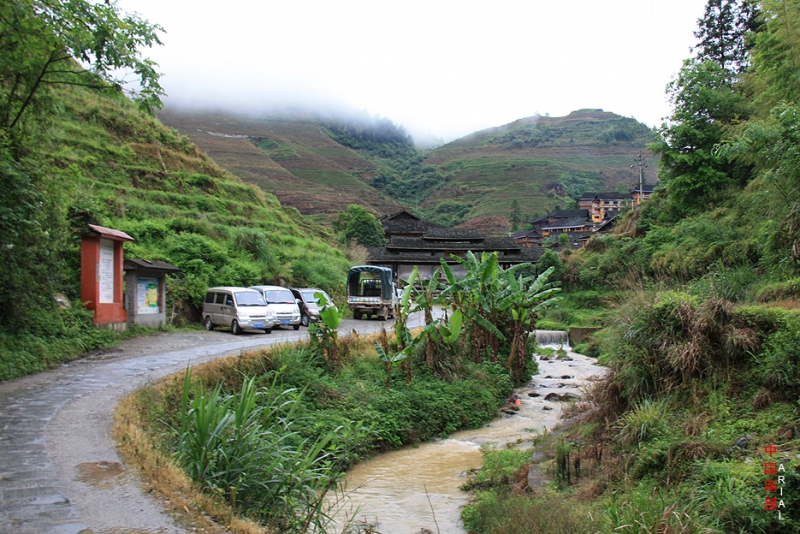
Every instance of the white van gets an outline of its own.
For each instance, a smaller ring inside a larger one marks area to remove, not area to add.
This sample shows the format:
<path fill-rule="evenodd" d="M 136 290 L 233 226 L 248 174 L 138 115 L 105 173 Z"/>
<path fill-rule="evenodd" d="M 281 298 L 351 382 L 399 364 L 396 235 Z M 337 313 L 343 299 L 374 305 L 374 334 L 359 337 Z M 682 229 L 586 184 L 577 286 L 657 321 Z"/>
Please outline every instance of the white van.
<path fill-rule="evenodd" d="M 295 297 L 289 289 L 280 286 L 264 285 L 258 286 L 251 286 L 250 289 L 259 291 L 263 296 L 266 302 L 275 314 L 276 325 L 289 325 L 293 326 L 294 330 L 298 330 L 301 322 L 301 315 L 299 307 Z"/>
<path fill-rule="evenodd" d="M 244 330 L 264 329 L 269 335 L 276 323 L 275 314 L 266 303 L 261 292 L 241 287 L 213 287 L 208 289 L 204 299 L 202 314 L 203 322 L 207 330 L 212 330 L 216 326 L 230 326 L 233 334 L 238 335 Z"/>

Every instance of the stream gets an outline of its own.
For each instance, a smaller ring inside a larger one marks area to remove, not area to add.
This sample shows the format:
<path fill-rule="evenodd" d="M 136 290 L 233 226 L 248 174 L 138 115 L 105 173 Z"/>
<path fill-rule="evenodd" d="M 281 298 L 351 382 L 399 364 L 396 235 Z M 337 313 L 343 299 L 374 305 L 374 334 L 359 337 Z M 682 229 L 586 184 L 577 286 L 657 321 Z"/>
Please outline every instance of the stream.
<path fill-rule="evenodd" d="M 345 477 L 346 506 L 340 507 L 337 517 L 351 517 L 356 524 L 369 526 L 382 534 L 410 534 L 424 532 L 447 534 L 465 534 L 460 518 L 461 510 L 471 495 L 458 489 L 466 480 L 467 471 L 482 464 L 481 444 L 489 444 L 501 448 L 513 442 L 529 448 L 535 435 L 558 425 L 563 402 L 543 400 L 549 393 L 582 395 L 581 387 L 586 380 L 602 374 L 605 369 L 594 364 L 596 360 L 571 351 L 568 345 L 565 332 L 537 331 L 537 345 L 556 349 L 563 346 L 567 353 L 567 359 L 539 360 L 539 373 L 527 384 L 513 391 L 522 402 L 516 415 L 502 414 L 482 428 L 454 433 L 449 437 L 382 454 L 356 465 Z"/>

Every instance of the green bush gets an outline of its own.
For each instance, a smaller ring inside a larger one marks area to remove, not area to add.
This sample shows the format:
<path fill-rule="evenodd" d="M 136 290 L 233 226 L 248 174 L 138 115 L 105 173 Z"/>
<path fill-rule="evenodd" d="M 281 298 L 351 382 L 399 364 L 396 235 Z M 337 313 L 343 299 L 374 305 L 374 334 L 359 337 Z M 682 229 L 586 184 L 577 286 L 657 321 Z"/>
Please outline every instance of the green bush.
<path fill-rule="evenodd" d="M 41 310 L 35 321 L 28 325 L 27 331 L 15 332 L 0 331 L 0 380 L 6 380 L 42 371 L 77 358 L 94 349 L 111 344 L 120 338 L 120 333 L 96 328 L 92 322 L 92 313 L 79 307 L 71 309 L 63 309 Z"/>
<path fill-rule="evenodd" d="M 473 534 L 492 534 L 496 533 L 513 534 L 584 534 L 592 531 L 591 517 L 580 507 L 550 495 L 533 499 L 526 495 L 511 495 L 499 494 L 494 491 L 477 491 L 474 498 L 461 512 L 465 530 Z"/>

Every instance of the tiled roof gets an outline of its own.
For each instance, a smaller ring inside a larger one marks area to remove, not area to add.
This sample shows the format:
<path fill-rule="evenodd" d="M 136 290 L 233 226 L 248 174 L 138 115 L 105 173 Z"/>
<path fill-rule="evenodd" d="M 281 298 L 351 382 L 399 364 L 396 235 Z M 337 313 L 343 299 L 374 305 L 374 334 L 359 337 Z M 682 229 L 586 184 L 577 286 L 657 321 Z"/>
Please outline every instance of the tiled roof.
<path fill-rule="evenodd" d="M 425 250 L 429 251 L 442 250 L 464 250 L 483 251 L 506 250 L 518 249 L 521 247 L 512 238 L 500 237 L 493 237 L 481 238 L 475 241 L 469 242 L 462 242 L 426 240 L 425 238 L 394 236 L 387 245 L 385 249 L 398 251 L 403 250 Z"/>
<path fill-rule="evenodd" d="M 379 221 L 384 222 L 382 221 L 405 220 L 421 220 L 421 219 L 405 209 L 402 209 L 394 213 L 378 218 Z"/>
<path fill-rule="evenodd" d="M 132 259 L 125 259 L 123 265 L 123 270 L 152 270 L 170 272 L 179 272 L 182 270 L 175 266 L 165 262 L 156 260 Z"/>
<path fill-rule="evenodd" d="M 587 209 L 574 209 L 572 210 L 555 210 L 545 217 L 548 219 L 569 219 L 582 217 L 586 218 L 590 217 Z"/>
<path fill-rule="evenodd" d="M 480 239 L 481 235 L 476 230 L 470 229 L 460 229 L 441 227 L 436 228 L 431 228 L 423 237 L 423 239 Z"/>
<path fill-rule="evenodd" d="M 446 251 L 437 251 L 433 256 L 429 253 L 416 253 L 412 252 L 399 254 L 389 252 L 384 248 L 374 247 L 368 249 L 369 262 L 374 263 L 393 263 L 416 264 L 439 264 L 440 258 L 445 258 L 448 263 L 457 263 Z M 513 263 L 536 262 L 543 252 L 542 247 L 534 247 L 524 248 L 514 249 L 513 253 L 499 252 L 498 258 L 501 263 Z"/>
<path fill-rule="evenodd" d="M 572 218 L 574 219 L 559 220 L 555 221 L 555 222 L 544 227 L 543 230 L 551 230 L 573 228 L 579 228 L 587 226 L 592 226 L 593 223 L 584 218 Z"/>
<path fill-rule="evenodd" d="M 511 234 L 511 238 L 515 239 L 519 239 L 529 237 L 542 237 L 538 231 L 534 229 L 535 230 L 529 230 L 517 232 Z"/>
<path fill-rule="evenodd" d="M 98 225 L 88 224 L 90 231 L 98 234 L 102 238 L 119 241 L 134 241 L 134 238 L 122 231 L 101 226 Z"/>
<path fill-rule="evenodd" d="M 644 193 L 653 193 L 655 188 L 659 184 L 653 185 L 643 184 L 643 185 L 642 189 Z M 639 186 L 637 185 L 634 190 L 633 192 L 638 192 L 639 190 Z"/>
<path fill-rule="evenodd" d="M 418 219 L 397 219 L 393 220 L 383 220 L 382 225 L 386 233 L 418 233 L 423 234 L 434 228 L 439 228 L 439 225 Z"/>
<path fill-rule="evenodd" d="M 592 200 L 596 198 L 600 200 L 628 200 L 630 197 L 630 193 L 606 192 L 597 192 L 595 193 L 586 193 L 580 197 L 580 200 Z"/>

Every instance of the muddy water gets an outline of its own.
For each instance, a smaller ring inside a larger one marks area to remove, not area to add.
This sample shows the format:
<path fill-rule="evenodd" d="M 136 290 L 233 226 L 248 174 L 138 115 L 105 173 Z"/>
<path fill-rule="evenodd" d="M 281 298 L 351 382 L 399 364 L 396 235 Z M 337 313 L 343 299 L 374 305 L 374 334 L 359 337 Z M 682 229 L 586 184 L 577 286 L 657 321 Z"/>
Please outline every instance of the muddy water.
<path fill-rule="evenodd" d="M 596 360 L 568 351 L 568 360 L 539 360 L 539 372 L 529 384 L 514 391 L 522 402 L 516 415 L 503 415 L 480 429 L 458 432 L 447 438 L 387 453 L 361 463 L 348 473 L 345 484 L 349 493 L 348 516 L 355 518 L 357 523 L 367 524 L 384 534 L 413 534 L 425 529 L 443 534 L 465 533 L 460 521 L 460 509 L 468 502 L 469 494 L 458 489 L 465 482 L 467 470 L 480 466 L 482 461 L 480 446 L 488 443 L 502 448 L 511 442 L 528 447 L 536 434 L 557 425 L 564 403 L 544 400 L 549 393 L 581 395 L 583 384 L 592 377 L 601 375 L 604 369 L 593 364 Z"/>

